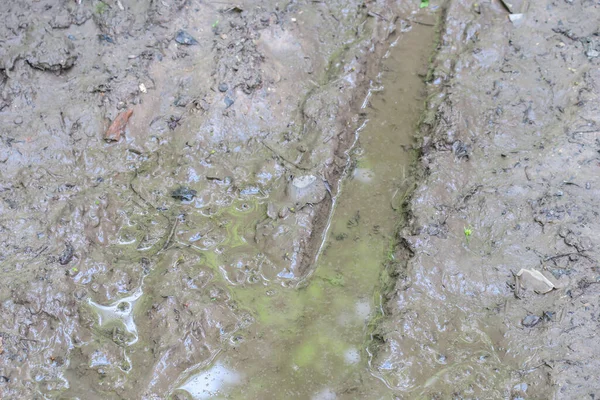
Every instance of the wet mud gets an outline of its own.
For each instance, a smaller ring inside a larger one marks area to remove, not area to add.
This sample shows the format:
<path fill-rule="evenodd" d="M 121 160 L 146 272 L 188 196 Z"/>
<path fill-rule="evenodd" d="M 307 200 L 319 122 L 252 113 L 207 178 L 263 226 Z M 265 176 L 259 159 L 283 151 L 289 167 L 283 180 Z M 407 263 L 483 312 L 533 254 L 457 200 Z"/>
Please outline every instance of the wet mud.
<path fill-rule="evenodd" d="M 372 76 L 370 89 L 359 109 L 365 117 L 364 123 L 356 132 L 356 141 L 347 153 L 348 159 L 341 190 L 334 200 L 335 205 L 313 273 L 293 291 L 271 284 L 258 291 L 248 287 L 235 289 L 236 297 L 257 316 L 256 322 L 240 333 L 236 345 L 224 350 L 218 361 L 207 370 L 199 371 L 182 384 L 176 394 L 182 398 L 282 399 L 287 398 L 324 399 L 388 398 L 393 394 L 369 368 L 372 356 L 366 347 L 382 305 L 382 296 L 390 282 L 380 281 L 383 266 L 392 263 L 395 234 L 402 221 L 401 205 L 413 182 L 408 175 L 408 170 L 415 160 L 416 152 L 413 148 L 413 137 L 426 96 L 423 83 L 435 35 L 435 13 L 424 12 L 406 15 L 401 30 L 391 36 L 378 72 Z M 411 20 L 423 21 L 427 25 L 420 25 Z"/>
<path fill-rule="evenodd" d="M 366 117 L 360 110 L 380 61 L 401 26 L 398 15 L 408 15 L 417 6 L 375 2 L 244 2 L 66 1 L 48 0 L 35 2 L 22 1 L 0 4 L 2 18 L 0 56 L 1 190 L 2 194 L 0 311 L 1 321 L 0 388 L 3 398 L 168 398 L 191 377 L 222 365 L 219 354 L 234 347 L 261 318 L 261 310 L 248 304 L 248 296 L 268 297 L 268 287 L 292 293 L 315 273 L 315 259 L 320 253 L 350 149 Z"/>
<path fill-rule="evenodd" d="M 0 3 L 0 368 L 1 399 L 102 399 L 305 398 L 309 399 L 592 398 L 599 397 L 595 335 L 598 301 L 597 210 L 599 37 L 597 5 L 591 2 L 518 3 L 451 1 L 427 4 L 391 1 L 250 1 L 242 2 L 25 0 Z"/>
<path fill-rule="evenodd" d="M 444 23 L 429 82 L 430 96 L 420 131 L 420 158 L 415 173 L 420 183 L 407 204 L 407 226 L 401 230 L 396 255 L 399 262 L 391 275 L 397 281 L 385 300 L 385 318 L 381 320 L 371 345 L 374 353 L 373 372 L 402 398 L 578 399 L 599 397 L 600 391 L 597 369 L 596 323 L 598 287 L 598 215 L 596 210 L 598 154 L 597 104 L 599 60 L 595 51 L 599 10 L 596 3 L 575 2 L 525 3 L 519 15 L 510 15 L 502 2 L 447 2 Z"/>

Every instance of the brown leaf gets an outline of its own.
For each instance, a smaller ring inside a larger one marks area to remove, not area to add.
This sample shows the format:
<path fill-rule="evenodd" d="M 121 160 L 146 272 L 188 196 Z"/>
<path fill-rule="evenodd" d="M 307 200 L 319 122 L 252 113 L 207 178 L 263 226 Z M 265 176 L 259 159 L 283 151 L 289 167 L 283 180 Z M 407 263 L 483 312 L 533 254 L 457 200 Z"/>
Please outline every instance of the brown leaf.
<path fill-rule="evenodd" d="M 104 138 L 108 142 L 120 140 L 121 135 L 124 135 L 126 126 L 128 121 L 133 112 L 132 108 L 123 112 L 117 115 L 106 132 Z"/>

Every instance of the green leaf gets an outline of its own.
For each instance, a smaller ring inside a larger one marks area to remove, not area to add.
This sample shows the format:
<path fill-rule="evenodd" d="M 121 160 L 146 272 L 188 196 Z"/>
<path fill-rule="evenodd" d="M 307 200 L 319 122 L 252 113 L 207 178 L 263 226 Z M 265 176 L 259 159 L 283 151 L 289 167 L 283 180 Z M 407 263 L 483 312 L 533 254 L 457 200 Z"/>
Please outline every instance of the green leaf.
<path fill-rule="evenodd" d="M 420 7 L 421 8 L 425 8 L 429 6 L 429 0 L 421 0 Z"/>

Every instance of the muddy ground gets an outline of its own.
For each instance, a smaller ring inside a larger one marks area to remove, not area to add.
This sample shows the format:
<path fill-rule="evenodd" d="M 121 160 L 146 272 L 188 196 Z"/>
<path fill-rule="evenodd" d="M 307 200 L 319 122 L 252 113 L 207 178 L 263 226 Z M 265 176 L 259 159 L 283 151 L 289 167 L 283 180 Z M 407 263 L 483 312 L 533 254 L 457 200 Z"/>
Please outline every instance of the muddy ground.
<path fill-rule="evenodd" d="M 431 97 L 421 125 L 420 161 L 417 166 L 418 186 L 406 206 L 409 223 L 399 234 L 398 261 L 387 268 L 396 282 L 386 304 L 386 317 L 376 334 L 374 369 L 390 387 L 410 398 L 464 398 L 591 399 L 600 397 L 598 329 L 599 259 L 600 220 L 598 212 L 599 180 L 598 92 L 600 83 L 599 30 L 600 6 L 595 2 L 562 1 L 517 3 L 513 22 L 501 2 L 449 1 L 430 86 Z M 521 269 L 540 271 L 557 288 L 545 294 L 538 279 L 515 279 Z"/>
<path fill-rule="evenodd" d="M 439 30 L 438 35 L 423 35 L 422 47 L 434 54 L 429 71 L 417 65 L 427 99 L 419 129 L 413 191 L 404 204 L 391 205 L 405 225 L 397 234 L 396 247 L 381 270 L 385 298 L 380 315 L 371 310 L 371 324 L 365 323 L 364 371 L 380 385 L 372 388 L 361 379 L 313 398 L 400 398 L 594 398 L 600 396 L 596 335 L 599 281 L 595 198 L 599 189 L 598 93 L 600 56 L 599 6 L 591 1 L 511 4 L 513 17 L 500 1 L 437 1 L 420 11 L 418 2 L 378 1 L 209 2 L 189 0 L 155 1 L 24 0 L 0 4 L 0 268 L 0 396 L 7 399 L 43 398 L 118 399 L 207 398 L 184 389 L 193 375 L 222 363 L 221 354 L 236 351 L 248 332 L 260 331 L 262 311 L 244 302 L 244 293 L 257 287 L 254 297 L 270 295 L 274 286 L 289 292 L 303 289 L 315 274 L 316 258 L 332 233 L 327 228 L 341 179 L 362 170 L 348 154 L 367 115 L 368 100 L 388 49 L 414 25 Z M 554 288 L 541 294 L 540 279 L 515 277 L 521 269 L 541 271 Z M 112 120 L 133 111 L 119 137 L 104 138 Z M 407 183 L 391 182 L 389 193 L 406 192 Z M 244 361 L 252 368 L 254 356 L 246 348 Z M 390 208 L 390 200 L 367 205 Z M 403 94 L 384 92 L 386 101 Z M 344 287 L 335 276 L 329 286 Z"/>
<path fill-rule="evenodd" d="M 210 365 L 223 348 L 239 340 L 235 333 L 254 323 L 255 315 L 232 297 L 232 287 L 264 286 L 268 281 L 291 288 L 310 275 L 342 171 L 348 162 L 345 152 L 354 141 L 356 128 L 363 122 L 357 111 L 368 90 L 367 71 L 375 67 L 383 52 L 382 44 L 396 28 L 394 14 L 386 2 L 304 2 L 102 1 L 49 0 L 6 2 L 0 5 L 0 68 L 1 190 L 2 194 L 0 314 L 2 318 L 0 371 L 2 398 L 164 398 L 192 372 Z M 113 120 L 123 120 L 120 129 L 109 129 Z"/>

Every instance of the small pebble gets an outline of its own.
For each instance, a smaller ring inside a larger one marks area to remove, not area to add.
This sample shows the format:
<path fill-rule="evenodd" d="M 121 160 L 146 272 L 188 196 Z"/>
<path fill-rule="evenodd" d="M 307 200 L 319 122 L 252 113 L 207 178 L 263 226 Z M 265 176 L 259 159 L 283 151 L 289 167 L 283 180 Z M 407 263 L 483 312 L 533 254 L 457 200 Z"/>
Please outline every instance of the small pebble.
<path fill-rule="evenodd" d="M 19 116 L 14 119 L 14 124 L 19 125 L 21 125 L 23 122 L 23 118 Z"/>
<path fill-rule="evenodd" d="M 234 104 L 234 100 L 229 97 L 230 96 L 225 96 L 224 101 L 225 105 L 226 103 L 226 108 L 228 108 L 232 105 Z"/>
<path fill-rule="evenodd" d="M 188 33 L 185 31 L 182 30 L 178 31 L 175 37 L 175 41 L 180 44 L 187 45 L 193 45 L 198 44 L 197 40 L 194 38 Z"/>
<path fill-rule="evenodd" d="M 180 187 L 172 192 L 171 195 L 174 198 L 183 201 L 192 201 L 196 195 L 197 194 L 196 190 L 190 189 L 186 187 Z"/>
<path fill-rule="evenodd" d="M 526 327 L 532 327 L 538 324 L 540 321 L 541 320 L 539 316 L 529 314 L 531 315 L 527 315 L 522 321 L 522 325 Z"/>
<path fill-rule="evenodd" d="M 228 85 L 225 83 L 221 83 L 220 85 L 219 83 L 218 90 L 221 92 L 226 92 L 228 89 Z"/>

